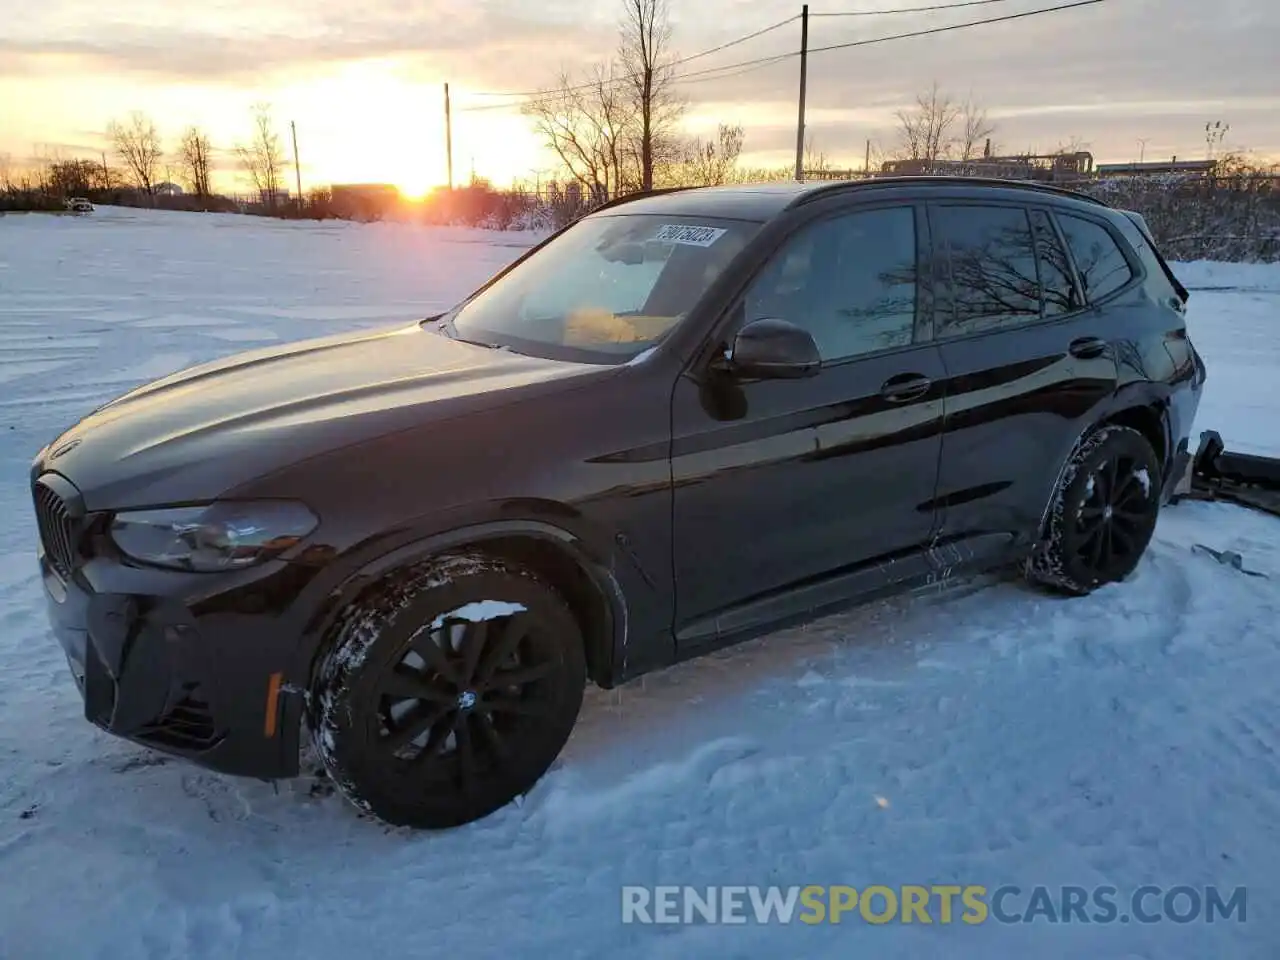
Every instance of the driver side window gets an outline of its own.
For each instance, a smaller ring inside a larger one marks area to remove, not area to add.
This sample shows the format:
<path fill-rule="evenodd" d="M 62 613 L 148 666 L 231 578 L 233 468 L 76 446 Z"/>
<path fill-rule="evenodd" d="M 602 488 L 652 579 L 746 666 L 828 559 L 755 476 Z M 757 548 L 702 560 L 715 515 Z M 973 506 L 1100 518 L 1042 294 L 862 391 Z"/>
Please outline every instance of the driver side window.
<path fill-rule="evenodd" d="M 745 321 L 768 318 L 786 320 L 811 332 L 824 362 L 832 362 L 912 343 L 917 305 L 917 252 L 914 208 L 905 206 L 862 211 L 836 216 L 807 225 L 788 240 L 746 291 Z"/>

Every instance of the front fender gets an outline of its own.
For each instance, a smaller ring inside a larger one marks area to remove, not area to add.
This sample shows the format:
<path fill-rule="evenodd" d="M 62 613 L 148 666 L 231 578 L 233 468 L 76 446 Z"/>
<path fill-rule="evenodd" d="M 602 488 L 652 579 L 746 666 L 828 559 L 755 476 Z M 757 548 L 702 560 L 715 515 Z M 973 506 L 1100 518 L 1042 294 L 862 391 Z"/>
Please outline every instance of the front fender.
<path fill-rule="evenodd" d="M 595 640 L 594 661 L 601 664 L 606 683 L 624 661 L 630 623 L 626 584 L 636 575 L 645 576 L 629 558 L 616 549 L 601 531 L 583 531 L 581 517 L 564 507 L 558 521 L 527 515 L 462 522 L 448 514 L 432 522 L 378 541 L 382 549 L 371 550 L 368 544 L 351 551 L 348 561 L 338 560 L 315 581 L 309 591 L 323 592 L 323 597 L 313 597 L 313 609 L 302 632 L 292 673 L 299 682 L 308 683 L 315 659 L 338 614 L 368 587 L 396 569 L 464 547 L 483 548 L 484 542 L 515 537 L 534 539 L 554 546 L 584 571 L 605 602 L 608 613 L 605 635 Z M 573 530 L 566 521 L 572 517 L 578 520 Z"/>

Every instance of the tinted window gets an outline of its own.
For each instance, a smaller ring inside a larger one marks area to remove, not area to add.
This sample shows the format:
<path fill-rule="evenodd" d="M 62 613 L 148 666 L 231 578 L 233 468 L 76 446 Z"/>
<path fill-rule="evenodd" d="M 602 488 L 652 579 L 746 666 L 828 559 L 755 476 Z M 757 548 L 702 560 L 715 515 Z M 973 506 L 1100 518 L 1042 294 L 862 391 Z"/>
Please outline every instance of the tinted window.
<path fill-rule="evenodd" d="M 1082 306 L 1076 294 L 1064 248 L 1048 216 L 1043 211 L 1033 210 L 1031 216 L 1035 239 L 1040 283 L 1043 299 L 1044 316 L 1050 317 L 1074 311 Z"/>
<path fill-rule="evenodd" d="M 1040 318 L 1040 300 L 1035 252 L 1027 212 L 1019 208 L 971 206 L 941 206 L 931 212 L 935 246 L 945 275 L 950 272 L 951 310 L 944 309 L 939 313 L 938 336 L 955 336 L 1029 322 Z"/>
<path fill-rule="evenodd" d="M 912 343 L 916 309 L 916 238 L 914 212 L 909 206 L 859 212 L 835 217 L 805 227 L 785 244 L 752 284 L 745 298 L 746 319 L 775 318 L 790 321 L 812 332 L 823 360 L 836 360 Z"/>
<path fill-rule="evenodd" d="M 1130 266 L 1113 237 L 1105 228 L 1093 222 L 1069 215 L 1059 214 L 1057 218 L 1069 245 L 1087 299 L 1098 300 L 1126 285 L 1133 276 Z"/>

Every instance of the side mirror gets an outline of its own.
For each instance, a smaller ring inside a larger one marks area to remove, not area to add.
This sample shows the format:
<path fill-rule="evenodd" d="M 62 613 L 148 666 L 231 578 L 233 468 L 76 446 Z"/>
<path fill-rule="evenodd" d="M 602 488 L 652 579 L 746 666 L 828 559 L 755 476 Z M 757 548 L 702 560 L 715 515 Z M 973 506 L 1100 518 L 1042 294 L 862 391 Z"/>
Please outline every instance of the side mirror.
<path fill-rule="evenodd" d="M 738 332 L 726 357 L 716 364 L 717 368 L 734 376 L 746 379 L 797 379 L 816 375 L 821 367 L 821 359 L 816 343 L 810 333 L 792 323 L 779 319 L 759 319 L 748 323 Z"/>

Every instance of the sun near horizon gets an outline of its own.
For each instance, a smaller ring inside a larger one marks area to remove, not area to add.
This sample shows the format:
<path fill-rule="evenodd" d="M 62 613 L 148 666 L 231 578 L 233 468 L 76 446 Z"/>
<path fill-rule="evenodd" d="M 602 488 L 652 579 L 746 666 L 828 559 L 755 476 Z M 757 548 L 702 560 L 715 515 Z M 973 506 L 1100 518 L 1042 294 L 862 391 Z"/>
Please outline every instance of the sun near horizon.
<path fill-rule="evenodd" d="M 101 82 L 86 84 L 84 74 L 70 76 L 51 71 L 34 72 L 19 83 L 0 77 L 0 135 L 24 131 L 24 143 L 0 142 L 0 158 L 18 170 L 36 167 L 44 159 L 113 156 L 105 131 L 109 124 L 139 110 L 155 122 L 167 154 L 161 167 L 166 179 L 177 179 L 175 154 L 183 130 L 195 125 L 207 134 L 213 146 L 212 176 L 215 189 L 244 194 L 251 188 L 235 154 L 237 146 L 251 139 L 254 106 L 268 105 L 286 168 L 281 181 L 291 192 L 295 189 L 294 130 L 303 190 L 336 184 L 392 184 L 407 198 L 417 200 L 449 182 L 442 81 L 411 73 L 397 57 L 377 57 L 352 62 L 317 64 L 275 83 L 230 90 L 223 85 L 194 81 L 138 86 L 123 74 L 100 77 Z M 474 174 L 503 187 L 547 164 L 538 140 L 517 112 L 454 113 L 452 127 L 454 184 L 463 184 Z M 467 104 L 465 88 L 456 95 L 455 103 Z"/>
<path fill-rule="evenodd" d="M 285 164 L 283 186 L 296 190 L 292 128 L 296 127 L 302 190 L 337 184 L 388 183 L 415 199 L 448 182 L 443 83 L 452 89 L 452 182 L 465 185 L 474 175 L 501 187 L 551 178 L 560 165 L 520 112 L 521 92 L 494 97 L 482 91 L 531 91 L 555 86 L 561 69 L 578 80 L 596 63 L 606 68 L 617 44 L 617 0 L 593 0 L 573 15 L 505 0 L 481 8 L 451 0 L 428 0 L 408 8 L 375 0 L 359 7 L 260 0 L 225 0 L 200 8 L 149 0 L 119 0 L 105 9 L 89 0 L 55 0 L 36 7 L 0 0 L 0 17 L 10 28 L 0 40 L 0 169 L 34 171 L 53 159 L 112 159 L 107 124 L 139 110 L 152 118 L 163 139 L 167 181 L 181 178 L 176 152 L 181 133 L 193 124 L 209 135 L 214 189 L 236 194 L 252 192 L 235 150 L 252 136 L 254 104 L 269 103 Z M 1275 7 L 1260 0 L 1229 0 L 1234 15 L 1226 19 L 1193 0 L 1161 0 L 1179 13 L 1161 19 L 1162 28 L 1197 37 L 1195 72 L 1169 60 L 1167 43 L 1139 4 L 1112 2 L 958 32 L 844 51 L 842 44 L 985 17 L 968 9 L 866 17 L 874 6 L 936 8 L 928 3 L 875 0 L 858 10 L 832 2 L 824 12 L 857 12 L 859 17 L 814 19 L 805 134 L 834 166 L 851 169 L 898 148 L 902 133 L 894 115 L 934 82 L 990 111 L 998 148 L 1042 154 L 1068 142 L 1085 144 L 1099 162 L 1204 157 L 1206 121 L 1222 120 L 1232 131 L 1222 149 L 1251 151 L 1261 159 L 1280 155 L 1274 70 Z M 678 137 L 713 137 L 720 122 L 744 127 L 743 168 L 786 168 L 795 158 L 797 81 L 798 3 L 764 0 L 747 10 L 732 0 L 708 0 L 700 5 L 674 1 L 671 55 L 695 60 L 678 90 L 689 106 L 676 131 Z M 764 62 L 747 70 L 726 69 L 754 57 Z"/>
<path fill-rule="evenodd" d="M 390 56 L 327 67 L 281 89 L 272 110 L 283 121 L 287 112 L 298 116 L 299 153 L 304 181 L 311 179 L 317 184 L 384 183 L 395 185 L 406 198 L 419 199 L 449 182 L 442 80 L 410 74 L 405 62 Z M 539 164 L 540 146 L 520 119 L 482 112 L 452 116 L 453 175 L 455 184 L 467 181 L 473 168 L 477 174 L 505 186 Z"/>

